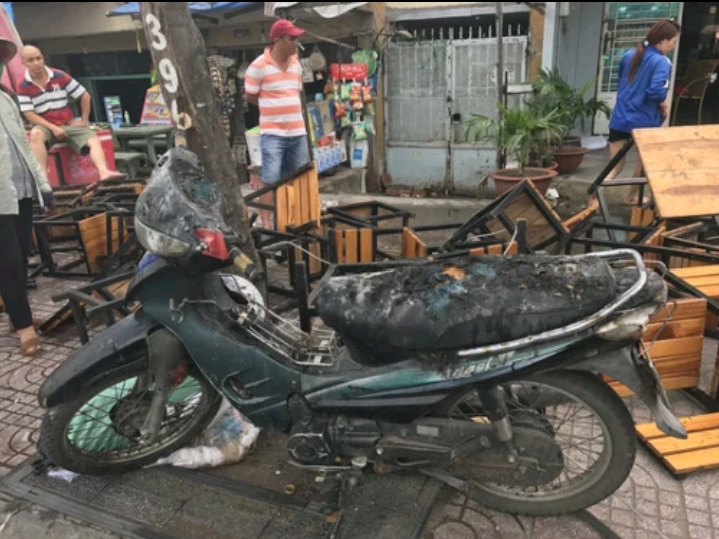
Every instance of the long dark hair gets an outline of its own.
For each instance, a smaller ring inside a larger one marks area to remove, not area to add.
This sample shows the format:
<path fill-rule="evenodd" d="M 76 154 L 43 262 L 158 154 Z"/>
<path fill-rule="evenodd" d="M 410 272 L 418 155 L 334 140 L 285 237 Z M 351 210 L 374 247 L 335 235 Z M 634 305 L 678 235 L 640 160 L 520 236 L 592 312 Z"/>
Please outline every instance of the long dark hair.
<path fill-rule="evenodd" d="M 19 101 L 17 95 L 13 89 L 4 85 L 4 84 L 0 83 L 0 91 L 1 91 L 7 94 L 14 102 L 18 108 L 19 112 L 20 110 L 20 106 Z"/>
<path fill-rule="evenodd" d="M 650 45 L 655 46 L 665 40 L 669 40 L 675 37 L 680 31 L 680 26 L 674 21 L 667 19 L 661 19 L 652 26 L 645 38 L 643 42 L 636 47 L 635 53 L 632 59 L 628 75 L 628 83 L 632 82 L 641 64 L 646 48 Z"/>

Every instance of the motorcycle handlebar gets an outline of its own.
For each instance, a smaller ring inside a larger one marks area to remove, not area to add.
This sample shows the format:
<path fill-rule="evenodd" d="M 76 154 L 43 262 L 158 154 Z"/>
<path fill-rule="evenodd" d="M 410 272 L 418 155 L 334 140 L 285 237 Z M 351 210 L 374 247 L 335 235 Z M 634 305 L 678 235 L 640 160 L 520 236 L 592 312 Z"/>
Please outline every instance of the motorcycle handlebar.
<path fill-rule="evenodd" d="M 239 250 L 236 248 L 229 253 L 233 261 L 233 265 L 245 275 L 250 281 L 254 283 L 259 280 L 265 275 L 261 268 L 258 268 L 250 258 Z"/>

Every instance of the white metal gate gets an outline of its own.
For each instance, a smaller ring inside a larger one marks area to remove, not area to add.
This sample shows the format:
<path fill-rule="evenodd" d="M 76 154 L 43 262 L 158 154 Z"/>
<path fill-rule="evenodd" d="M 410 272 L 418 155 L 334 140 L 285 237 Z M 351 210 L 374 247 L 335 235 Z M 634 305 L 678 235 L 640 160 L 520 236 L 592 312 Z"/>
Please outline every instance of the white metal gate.
<path fill-rule="evenodd" d="M 491 32 L 483 34 L 475 28 L 474 36 L 450 31 L 450 35 L 418 36 L 415 40 L 388 44 L 384 68 L 386 75 L 385 93 L 387 132 L 387 168 L 395 184 L 417 187 L 444 185 L 453 190 L 474 190 L 479 177 L 495 167 L 496 148 L 463 143 L 463 123 L 472 114 L 495 115 L 497 98 L 497 41 Z M 510 85 L 526 81 L 526 66 L 527 36 L 510 36 L 503 37 L 504 64 Z M 510 97 L 509 106 L 518 104 L 518 97 Z"/>

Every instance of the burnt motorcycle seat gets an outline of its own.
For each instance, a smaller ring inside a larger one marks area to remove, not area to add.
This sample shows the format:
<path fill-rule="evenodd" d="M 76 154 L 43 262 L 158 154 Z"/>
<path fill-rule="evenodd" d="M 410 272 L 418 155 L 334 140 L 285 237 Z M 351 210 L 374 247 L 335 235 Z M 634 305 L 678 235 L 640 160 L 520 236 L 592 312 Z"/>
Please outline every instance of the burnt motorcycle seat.
<path fill-rule="evenodd" d="M 509 256 L 463 256 L 376 272 L 332 277 L 317 293 L 314 304 L 319 316 L 327 326 L 335 330 L 358 362 L 372 366 L 384 365 L 436 352 L 445 352 L 504 342 L 568 325 L 593 314 L 609 303 L 617 295 L 617 285 L 612 268 L 601 258 L 537 255 Z"/>

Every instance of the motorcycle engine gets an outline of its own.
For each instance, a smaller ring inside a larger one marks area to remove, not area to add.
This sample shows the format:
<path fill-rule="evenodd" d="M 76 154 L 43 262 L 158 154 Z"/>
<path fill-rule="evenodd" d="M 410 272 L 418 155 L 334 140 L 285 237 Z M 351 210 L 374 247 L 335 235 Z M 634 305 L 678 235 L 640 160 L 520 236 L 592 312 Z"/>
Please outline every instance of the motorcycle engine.
<path fill-rule="evenodd" d="M 331 464 L 333 460 L 333 456 L 330 447 L 330 443 L 326 434 L 326 421 L 317 420 L 308 425 L 302 425 L 300 429 L 294 429 L 287 442 L 287 449 L 291 457 L 301 464 L 310 465 L 322 465 Z"/>
<path fill-rule="evenodd" d="M 308 402 L 301 395 L 292 395 L 287 402 L 293 424 L 287 443 L 288 454 L 298 463 L 306 465 L 336 465 L 338 457 L 369 456 L 373 454 L 374 448 L 381 435 L 376 421 L 368 419 L 348 418 L 343 416 L 321 417 L 314 414 Z"/>

